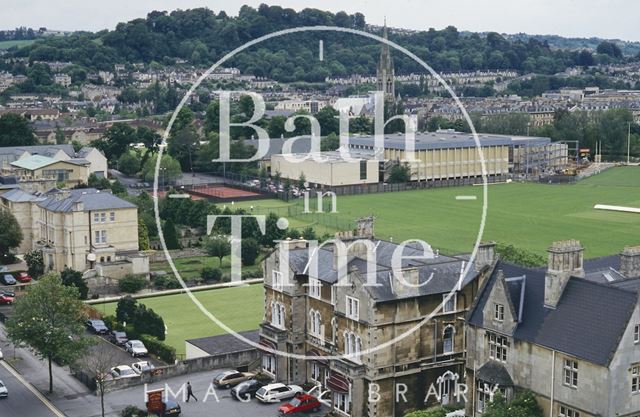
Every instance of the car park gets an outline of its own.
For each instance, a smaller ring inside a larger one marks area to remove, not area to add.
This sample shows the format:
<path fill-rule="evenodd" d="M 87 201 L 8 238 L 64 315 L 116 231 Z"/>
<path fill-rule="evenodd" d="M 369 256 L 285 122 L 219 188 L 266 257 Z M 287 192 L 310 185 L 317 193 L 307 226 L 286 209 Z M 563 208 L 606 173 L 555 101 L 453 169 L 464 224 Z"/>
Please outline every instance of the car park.
<path fill-rule="evenodd" d="M 125 344 L 128 340 L 126 333 L 122 331 L 115 331 L 115 330 L 110 332 L 109 336 L 109 340 L 113 343 L 119 346 L 121 346 Z"/>
<path fill-rule="evenodd" d="M 3 274 L 1 280 L 4 285 L 15 285 L 17 281 L 16 280 L 11 274 Z"/>
<path fill-rule="evenodd" d="M 307 394 L 298 394 L 289 402 L 279 407 L 279 412 L 284 415 L 289 415 L 298 413 L 303 412 L 317 411 L 321 409 L 321 404 L 319 400 L 315 397 L 311 395 Z"/>
<path fill-rule="evenodd" d="M 217 387 L 228 388 L 236 385 L 240 383 L 248 380 L 254 377 L 255 375 L 254 373 L 233 371 L 226 371 L 219 374 L 214 377 L 213 382 Z"/>
<path fill-rule="evenodd" d="M 1 380 L 0 381 L 0 398 L 7 398 L 8 396 L 8 390 L 7 388 Z"/>
<path fill-rule="evenodd" d="M 130 366 L 124 365 L 114 367 L 110 369 L 110 374 L 113 379 L 117 379 L 132 378 L 140 375 L 134 371 Z"/>
<path fill-rule="evenodd" d="M 26 272 L 19 272 L 16 277 L 17 281 L 21 282 L 22 283 L 27 283 L 32 281 L 32 277 Z"/>
<path fill-rule="evenodd" d="M 300 386 L 294 385 L 287 385 L 280 383 L 275 383 L 264 386 L 256 392 L 256 399 L 264 403 L 271 403 L 290 399 L 303 392 L 303 390 Z"/>
<path fill-rule="evenodd" d="M 265 385 L 266 383 L 255 379 L 251 379 L 240 383 L 231 389 L 231 394 L 232 398 L 243 401 L 249 400 L 250 398 L 255 396 L 257 391 Z"/>
<path fill-rule="evenodd" d="M 124 344 L 126 352 L 130 353 L 133 357 L 146 356 L 148 355 L 148 351 L 144 344 L 139 340 L 130 340 Z"/>
<path fill-rule="evenodd" d="M 109 330 L 105 324 L 102 320 L 95 320 L 91 319 L 93 320 L 88 320 L 86 323 L 87 328 L 91 331 L 96 334 L 107 334 Z"/>
<path fill-rule="evenodd" d="M 138 361 L 140 362 L 132 363 L 131 367 L 137 374 L 141 374 L 142 372 L 151 370 L 155 369 L 155 366 L 151 363 L 147 361 Z"/>
<path fill-rule="evenodd" d="M 15 297 L 2 293 L 0 293 L 0 305 L 5 304 L 11 304 L 14 302 L 15 298 Z"/>

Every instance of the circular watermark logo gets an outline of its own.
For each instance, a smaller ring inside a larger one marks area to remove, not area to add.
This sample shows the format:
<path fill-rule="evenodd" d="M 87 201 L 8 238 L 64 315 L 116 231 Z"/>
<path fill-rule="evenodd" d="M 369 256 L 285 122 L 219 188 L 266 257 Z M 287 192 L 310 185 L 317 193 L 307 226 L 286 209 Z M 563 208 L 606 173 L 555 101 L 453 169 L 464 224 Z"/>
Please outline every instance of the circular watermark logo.
<path fill-rule="evenodd" d="M 204 72 L 185 94 L 174 111 L 163 134 L 163 144 L 160 148 L 156 162 L 153 189 L 155 217 L 160 241 L 167 260 L 175 276 L 190 299 L 206 317 L 222 329 L 245 343 L 263 351 L 296 359 L 317 359 L 317 357 L 304 354 L 298 354 L 267 347 L 248 339 L 229 327 L 206 308 L 194 295 L 182 278 L 173 260 L 165 242 L 159 208 L 158 185 L 162 156 L 173 125 L 180 111 L 201 83 L 219 67 L 237 54 L 253 46 L 265 41 L 287 35 L 304 32 L 342 32 L 375 40 L 391 47 L 412 59 L 434 77 L 451 96 L 460 110 L 472 133 L 481 167 L 483 201 L 478 231 L 472 251 L 468 261 L 464 263 L 457 282 L 443 299 L 439 306 L 413 326 L 390 340 L 359 351 L 358 356 L 370 354 L 393 345 L 418 330 L 432 319 L 453 298 L 474 265 L 478 250 L 481 243 L 484 230 L 488 205 L 487 169 L 481 143 L 472 121 L 462 103 L 453 90 L 438 73 L 419 57 L 405 48 L 383 37 L 356 29 L 328 26 L 307 26 L 287 29 L 271 33 L 250 41 L 228 53 Z M 322 356 L 325 360 L 353 358 L 353 353 Z M 226 150 L 221 133 L 220 156 L 229 156 L 228 141 Z M 289 222 L 282 217 L 278 222 L 278 228 L 286 228 Z M 404 285 L 412 285 L 401 278 Z M 384 131 L 379 134 L 384 141 Z M 407 151 L 409 151 L 412 144 L 408 144 Z M 423 248 L 430 247 L 423 242 Z M 262 147 L 264 141 L 260 141 L 259 146 Z M 237 254 L 232 250 L 232 257 Z M 294 124 L 288 121 L 289 126 Z M 413 242 L 421 242 L 414 239 Z M 234 260 L 239 263 L 239 259 Z"/>

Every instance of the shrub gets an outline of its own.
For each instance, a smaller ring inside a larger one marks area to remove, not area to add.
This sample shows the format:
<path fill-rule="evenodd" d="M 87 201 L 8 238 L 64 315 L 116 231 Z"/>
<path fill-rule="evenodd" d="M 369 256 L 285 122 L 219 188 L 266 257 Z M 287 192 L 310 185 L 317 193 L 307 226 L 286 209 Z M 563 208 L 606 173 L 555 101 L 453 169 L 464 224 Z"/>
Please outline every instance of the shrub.
<path fill-rule="evenodd" d="M 259 244 L 257 240 L 253 238 L 247 238 L 242 240 L 241 257 L 243 265 L 254 265 L 257 258 L 259 254 L 260 248 Z"/>
<path fill-rule="evenodd" d="M 137 332 L 143 334 L 147 334 L 155 337 L 160 340 L 165 340 L 165 325 L 163 319 L 151 309 L 147 308 L 144 304 L 137 304 L 132 323 Z"/>
<path fill-rule="evenodd" d="M 212 281 L 217 282 L 221 280 L 222 276 L 222 272 L 219 268 L 211 267 L 204 267 L 201 272 L 201 274 L 202 278 L 206 281 Z"/>
<path fill-rule="evenodd" d="M 140 276 L 128 275 L 119 280 L 118 286 L 121 292 L 130 293 L 135 293 L 139 291 L 145 287 L 147 282 L 145 278 Z"/>
<path fill-rule="evenodd" d="M 176 357 L 176 353 L 175 348 L 169 345 L 162 342 L 156 338 L 149 335 L 144 334 L 140 335 L 140 339 L 145 345 L 149 352 L 155 355 L 160 359 L 165 362 L 171 364 L 175 362 Z"/>
<path fill-rule="evenodd" d="M 107 327 L 111 330 L 120 330 L 121 326 L 114 315 L 110 315 L 103 317 L 103 321 Z"/>
<path fill-rule="evenodd" d="M 161 289 L 173 289 L 180 288 L 180 284 L 176 278 L 172 275 L 159 275 L 154 278 L 153 282 L 156 288 Z"/>
<path fill-rule="evenodd" d="M 138 407 L 134 406 L 127 406 L 126 408 L 121 411 L 120 416 L 123 417 L 147 417 L 148 415 L 147 411 L 145 410 L 139 409 Z"/>

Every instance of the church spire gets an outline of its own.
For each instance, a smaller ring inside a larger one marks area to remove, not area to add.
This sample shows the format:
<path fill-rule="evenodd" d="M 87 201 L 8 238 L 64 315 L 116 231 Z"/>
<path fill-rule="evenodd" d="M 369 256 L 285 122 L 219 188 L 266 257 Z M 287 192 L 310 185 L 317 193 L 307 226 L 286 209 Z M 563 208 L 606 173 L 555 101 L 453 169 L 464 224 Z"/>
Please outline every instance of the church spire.
<path fill-rule="evenodd" d="M 377 90 L 384 92 L 385 101 L 391 102 L 395 101 L 394 68 L 389 46 L 385 41 L 383 43 L 377 70 Z M 383 39 L 388 41 L 388 32 L 386 22 L 386 17 L 385 15 L 383 30 Z"/>

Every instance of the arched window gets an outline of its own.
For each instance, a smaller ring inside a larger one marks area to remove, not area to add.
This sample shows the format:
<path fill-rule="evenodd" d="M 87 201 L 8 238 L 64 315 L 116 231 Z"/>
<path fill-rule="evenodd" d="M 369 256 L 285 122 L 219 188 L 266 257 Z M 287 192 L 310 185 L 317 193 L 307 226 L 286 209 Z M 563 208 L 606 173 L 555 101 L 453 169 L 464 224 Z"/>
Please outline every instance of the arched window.
<path fill-rule="evenodd" d="M 443 353 L 452 353 L 454 349 L 454 338 L 455 330 L 453 326 L 449 325 L 445 327 L 443 335 Z"/>

